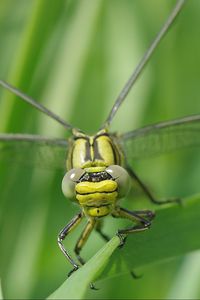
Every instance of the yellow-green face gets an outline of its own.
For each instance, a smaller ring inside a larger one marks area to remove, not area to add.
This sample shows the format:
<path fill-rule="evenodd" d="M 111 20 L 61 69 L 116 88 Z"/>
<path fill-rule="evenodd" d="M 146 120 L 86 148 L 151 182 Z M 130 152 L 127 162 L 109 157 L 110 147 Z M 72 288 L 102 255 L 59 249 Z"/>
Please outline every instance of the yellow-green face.
<path fill-rule="evenodd" d="M 123 156 L 118 146 L 108 134 L 103 130 L 93 136 L 87 136 L 82 133 L 75 132 L 75 136 L 72 142 L 67 161 L 67 167 L 69 171 L 65 176 L 62 183 L 63 192 L 65 196 L 77 202 L 82 208 L 86 215 L 93 217 L 102 217 L 111 213 L 115 206 L 118 199 L 120 199 L 128 189 L 129 177 L 128 173 L 121 166 L 123 162 Z"/>

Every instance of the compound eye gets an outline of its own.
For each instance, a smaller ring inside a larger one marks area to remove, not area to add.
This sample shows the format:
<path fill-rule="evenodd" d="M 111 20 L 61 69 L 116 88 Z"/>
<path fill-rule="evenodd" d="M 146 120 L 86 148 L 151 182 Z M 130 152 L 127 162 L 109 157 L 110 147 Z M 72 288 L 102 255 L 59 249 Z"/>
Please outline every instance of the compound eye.
<path fill-rule="evenodd" d="M 79 168 L 76 168 L 72 169 L 68 172 L 65 175 L 62 181 L 62 188 L 63 194 L 64 194 L 66 198 L 68 198 L 72 200 L 74 200 L 76 195 L 75 190 L 75 186 L 76 184 L 80 179 L 85 172 L 83 169 Z"/>
<path fill-rule="evenodd" d="M 125 169 L 118 165 L 110 165 L 105 171 L 110 174 L 113 179 L 117 182 L 118 186 L 118 193 L 119 193 L 118 197 L 121 198 L 125 197 L 128 192 L 130 188 L 130 177 L 128 173 Z"/>

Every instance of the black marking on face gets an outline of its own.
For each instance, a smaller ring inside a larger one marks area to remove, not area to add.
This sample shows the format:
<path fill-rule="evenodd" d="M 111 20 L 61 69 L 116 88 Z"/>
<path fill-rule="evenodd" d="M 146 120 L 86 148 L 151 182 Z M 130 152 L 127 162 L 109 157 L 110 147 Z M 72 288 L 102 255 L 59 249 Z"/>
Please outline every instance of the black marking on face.
<path fill-rule="evenodd" d="M 111 180 L 112 178 L 112 176 L 108 173 L 105 171 L 101 171 L 103 172 L 87 172 L 80 178 L 79 182 L 89 181 L 90 182 L 99 182 L 105 180 Z"/>

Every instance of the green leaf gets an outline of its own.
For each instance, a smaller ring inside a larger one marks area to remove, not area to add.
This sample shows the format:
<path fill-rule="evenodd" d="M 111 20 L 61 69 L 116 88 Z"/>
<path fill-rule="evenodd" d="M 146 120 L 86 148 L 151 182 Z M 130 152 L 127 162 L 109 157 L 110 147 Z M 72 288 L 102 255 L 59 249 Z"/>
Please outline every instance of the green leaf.
<path fill-rule="evenodd" d="M 76 272 L 57 289 L 48 299 L 74 299 L 76 298 L 83 299 L 85 293 L 89 287 L 89 283 L 93 281 L 98 275 L 100 279 L 112 276 L 117 276 L 128 272 L 133 269 L 163 260 L 188 253 L 189 252 L 200 248 L 200 241 L 199 237 L 200 227 L 200 196 L 194 196 L 188 199 L 183 199 L 183 206 L 173 205 L 157 211 L 155 220 L 153 221 L 151 229 L 145 232 L 129 236 L 125 245 L 122 249 L 114 252 L 114 250 L 119 246 L 119 240 L 117 236 L 113 238 L 92 258 L 80 269 Z"/>
<path fill-rule="evenodd" d="M 70 276 L 53 294 L 48 297 L 48 299 L 82 299 L 86 291 L 89 287 L 89 285 L 98 275 L 104 267 L 113 251 L 119 246 L 119 238 L 116 236 L 110 241 L 95 255 L 81 268 Z"/>
<path fill-rule="evenodd" d="M 0 281 L 0 300 L 3 300 L 3 295 L 1 283 L 1 279 Z"/>
<path fill-rule="evenodd" d="M 164 260 L 182 255 L 200 248 L 200 241 L 199 237 L 200 227 L 200 194 L 186 199 L 183 199 L 182 206 L 176 205 L 171 205 L 168 207 L 162 208 L 156 211 L 156 216 L 152 223 L 151 230 L 137 234 L 129 235 L 125 246 L 121 250 L 119 255 L 119 251 L 115 252 L 112 258 L 101 276 L 103 278 L 113 275 L 126 273 L 133 269 Z"/>

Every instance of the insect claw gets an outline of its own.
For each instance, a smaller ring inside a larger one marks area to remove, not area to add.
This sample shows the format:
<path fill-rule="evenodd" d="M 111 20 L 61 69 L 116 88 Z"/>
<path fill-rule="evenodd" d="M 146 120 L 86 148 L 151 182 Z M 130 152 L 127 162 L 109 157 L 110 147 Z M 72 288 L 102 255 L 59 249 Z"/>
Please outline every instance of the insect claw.
<path fill-rule="evenodd" d="M 98 291 L 96 290 L 100 290 L 98 288 L 97 289 L 93 283 L 90 283 L 90 289 Z"/>
<path fill-rule="evenodd" d="M 174 200 L 178 205 L 183 206 L 183 202 L 181 198 L 178 198 Z"/>
<path fill-rule="evenodd" d="M 137 275 L 134 271 L 130 271 L 130 275 L 131 275 L 133 279 L 139 279 L 143 277 L 143 275 Z"/>
<path fill-rule="evenodd" d="M 116 233 L 116 234 L 119 238 L 120 239 L 120 243 L 118 247 L 118 248 L 122 248 L 124 245 L 126 241 L 127 235 L 123 234 L 119 232 Z"/>
<path fill-rule="evenodd" d="M 167 202 L 170 203 L 176 203 L 181 206 L 183 205 L 182 200 L 181 198 L 170 198 L 172 199 L 168 199 Z"/>
<path fill-rule="evenodd" d="M 77 265 L 75 265 L 73 269 L 68 273 L 68 277 L 70 277 L 72 274 L 73 273 L 79 269 L 79 266 Z"/>
<path fill-rule="evenodd" d="M 155 218 L 156 215 L 155 212 L 151 211 L 149 211 L 147 217 L 148 218 L 151 220 Z"/>

